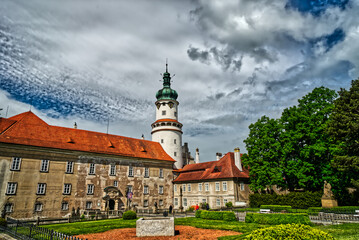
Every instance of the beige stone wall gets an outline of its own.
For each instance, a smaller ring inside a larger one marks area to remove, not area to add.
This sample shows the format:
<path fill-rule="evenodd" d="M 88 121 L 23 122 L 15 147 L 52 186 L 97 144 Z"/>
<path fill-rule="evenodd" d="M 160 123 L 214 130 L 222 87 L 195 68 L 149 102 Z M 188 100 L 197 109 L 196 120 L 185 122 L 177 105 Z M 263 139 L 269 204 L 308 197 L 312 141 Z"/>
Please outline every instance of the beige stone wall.
<path fill-rule="evenodd" d="M 191 206 L 205 202 L 209 203 L 210 208 L 218 208 L 225 207 L 225 202 L 231 202 L 235 205 L 235 202 L 244 202 L 248 203 L 249 192 L 249 188 L 248 184 L 244 180 L 243 183 L 244 188 L 242 191 L 240 185 L 243 181 L 236 182 L 232 179 L 225 179 L 227 180 L 210 181 L 202 182 L 180 183 L 176 183 L 174 187 L 174 208 L 179 209 L 181 203 L 180 196 L 180 188 L 184 189 L 185 184 L 185 191 L 182 191 L 182 203 L 185 210 Z M 227 190 L 224 190 L 223 183 L 226 183 L 227 187 Z M 219 190 L 217 191 L 216 187 L 216 183 L 219 183 Z M 199 191 L 199 184 L 202 184 L 202 191 Z M 191 192 L 188 191 L 188 185 L 192 186 L 191 187 Z M 206 191 L 206 184 L 208 184 L 208 191 Z M 187 205 L 185 204 L 187 200 Z M 178 203 L 176 206 L 176 202 Z"/>
<path fill-rule="evenodd" d="M 136 204 L 140 208 L 152 208 L 157 201 L 159 208 L 168 208 L 172 201 L 172 163 L 158 160 L 139 159 L 127 157 L 113 156 L 49 149 L 4 144 L 0 144 L 0 208 L 4 209 L 5 204 L 10 202 L 13 206 L 13 210 L 9 215 L 15 218 L 33 218 L 38 216 L 50 218 L 68 216 L 73 209 L 80 208 L 82 213 L 86 208 L 86 202 L 92 202 L 92 210 L 105 210 L 106 202 L 102 198 L 106 196 L 105 187 L 114 186 L 114 181 L 118 182 L 115 210 L 126 205 L 127 201 L 125 194 L 126 189 L 129 185 L 133 187 L 133 194 L 132 204 Z M 10 171 L 12 157 L 21 157 L 21 166 L 19 171 Z M 7 182 L 17 182 L 16 195 L 6 195 Z M 50 160 L 48 172 L 40 172 L 41 159 Z M 36 194 L 38 183 L 46 183 L 46 192 L 43 196 Z M 74 162 L 73 173 L 65 173 L 68 160 Z M 71 194 L 67 195 L 63 194 L 64 183 L 71 184 Z M 87 194 L 87 184 L 94 184 L 94 194 Z M 44 204 L 42 211 L 35 212 L 35 202 Z M 95 175 L 89 175 L 90 162 L 95 164 Z M 110 164 L 116 164 L 115 176 L 110 176 Z M 61 210 L 62 202 L 68 202 L 69 208 L 65 211 Z M 129 165 L 133 167 L 134 171 L 133 177 L 128 176 Z M 144 176 L 145 167 L 149 167 L 149 177 Z M 144 186 L 148 186 L 149 194 L 143 194 Z M 163 168 L 163 178 L 159 177 L 159 170 Z M 163 194 L 159 194 L 159 186 L 163 186 Z M 145 200 L 148 200 L 148 207 L 143 206 Z M 164 205 L 159 205 L 161 199 Z"/>

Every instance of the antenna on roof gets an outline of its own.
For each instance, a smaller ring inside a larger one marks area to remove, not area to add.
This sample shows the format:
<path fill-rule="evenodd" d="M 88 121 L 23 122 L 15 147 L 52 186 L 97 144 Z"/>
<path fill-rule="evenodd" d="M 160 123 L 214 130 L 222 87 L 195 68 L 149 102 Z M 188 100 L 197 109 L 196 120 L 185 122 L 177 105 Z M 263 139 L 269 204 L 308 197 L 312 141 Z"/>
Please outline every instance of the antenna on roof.
<path fill-rule="evenodd" d="M 144 139 L 144 134 L 142 134 L 141 139 L 144 140 L 145 138 Z"/>

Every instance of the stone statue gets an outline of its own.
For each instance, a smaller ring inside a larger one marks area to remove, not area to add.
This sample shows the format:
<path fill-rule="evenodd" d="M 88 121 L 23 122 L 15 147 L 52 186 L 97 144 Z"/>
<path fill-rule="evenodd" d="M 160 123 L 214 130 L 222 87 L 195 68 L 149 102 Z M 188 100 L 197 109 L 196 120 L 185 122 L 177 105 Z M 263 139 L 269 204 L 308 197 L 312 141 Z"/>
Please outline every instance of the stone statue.
<path fill-rule="evenodd" d="M 333 194 L 331 190 L 331 187 L 330 183 L 329 183 L 326 181 L 324 181 L 324 187 L 323 194 L 322 198 L 332 199 L 333 198 Z"/>
<path fill-rule="evenodd" d="M 324 184 L 323 195 L 321 199 L 323 209 L 324 208 L 330 208 L 338 206 L 338 202 L 335 199 L 333 193 L 331 189 L 331 184 L 326 181 L 324 181 Z"/>

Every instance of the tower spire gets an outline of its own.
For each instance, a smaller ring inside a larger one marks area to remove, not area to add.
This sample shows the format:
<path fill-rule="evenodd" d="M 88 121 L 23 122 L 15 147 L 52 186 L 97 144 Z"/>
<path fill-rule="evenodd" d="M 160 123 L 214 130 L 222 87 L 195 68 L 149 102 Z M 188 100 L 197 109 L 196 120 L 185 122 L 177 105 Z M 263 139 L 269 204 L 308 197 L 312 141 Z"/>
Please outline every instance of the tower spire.
<path fill-rule="evenodd" d="M 168 58 L 166 58 L 166 73 L 168 73 Z"/>

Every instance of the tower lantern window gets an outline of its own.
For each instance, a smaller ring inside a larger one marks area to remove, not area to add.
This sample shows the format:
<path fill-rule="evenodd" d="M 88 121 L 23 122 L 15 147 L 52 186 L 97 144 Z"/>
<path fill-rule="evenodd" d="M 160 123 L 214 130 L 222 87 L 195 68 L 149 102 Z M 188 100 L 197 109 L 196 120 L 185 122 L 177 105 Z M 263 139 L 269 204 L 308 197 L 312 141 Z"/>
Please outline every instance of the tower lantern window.
<path fill-rule="evenodd" d="M 166 115 L 166 111 L 164 111 L 166 110 L 162 111 L 162 115 Z"/>

